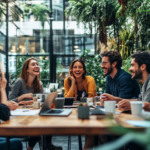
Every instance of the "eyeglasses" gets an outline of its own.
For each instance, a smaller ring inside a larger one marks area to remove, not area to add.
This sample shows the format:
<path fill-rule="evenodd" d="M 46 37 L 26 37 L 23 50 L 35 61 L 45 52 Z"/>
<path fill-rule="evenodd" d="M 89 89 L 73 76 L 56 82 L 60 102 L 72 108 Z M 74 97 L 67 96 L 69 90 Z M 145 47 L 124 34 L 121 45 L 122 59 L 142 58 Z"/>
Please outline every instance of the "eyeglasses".
<path fill-rule="evenodd" d="M 101 61 L 101 65 L 103 66 L 107 65 L 105 64 L 110 62 L 107 62 L 103 61 L 102 63 Z"/>

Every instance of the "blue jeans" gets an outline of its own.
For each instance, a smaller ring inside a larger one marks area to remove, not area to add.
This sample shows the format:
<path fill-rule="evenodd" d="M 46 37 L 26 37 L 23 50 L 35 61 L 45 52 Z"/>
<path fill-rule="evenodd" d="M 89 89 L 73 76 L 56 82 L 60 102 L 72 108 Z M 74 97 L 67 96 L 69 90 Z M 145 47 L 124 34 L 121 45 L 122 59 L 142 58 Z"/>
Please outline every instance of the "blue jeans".
<path fill-rule="evenodd" d="M 22 150 L 22 144 L 20 140 L 16 138 L 13 138 L 9 140 L 10 142 L 10 150 Z M 7 142 L 6 144 L 6 138 L 4 138 L 0 137 L 0 150 L 6 150 L 7 146 L 6 147 Z"/>

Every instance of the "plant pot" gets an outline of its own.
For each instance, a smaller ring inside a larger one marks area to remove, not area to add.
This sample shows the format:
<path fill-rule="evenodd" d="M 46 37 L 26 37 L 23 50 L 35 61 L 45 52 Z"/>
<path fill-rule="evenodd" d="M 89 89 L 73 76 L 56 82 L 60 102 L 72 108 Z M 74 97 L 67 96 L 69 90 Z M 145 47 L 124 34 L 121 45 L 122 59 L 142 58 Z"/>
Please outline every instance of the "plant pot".
<path fill-rule="evenodd" d="M 81 119 L 89 119 L 89 106 L 78 106 L 78 118 Z"/>

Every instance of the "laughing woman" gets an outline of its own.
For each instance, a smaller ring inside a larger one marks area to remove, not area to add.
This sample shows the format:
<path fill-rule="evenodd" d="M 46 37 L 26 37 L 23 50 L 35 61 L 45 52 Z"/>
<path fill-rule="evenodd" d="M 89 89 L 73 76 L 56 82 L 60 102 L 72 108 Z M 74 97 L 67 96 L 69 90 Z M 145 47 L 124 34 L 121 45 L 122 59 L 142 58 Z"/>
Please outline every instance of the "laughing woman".
<path fill-rule="evenodd" d="M 20 78 L 18 78 L 13 87 L 12 92 L 9 96 L 9 100 L 11 100 L 20 103 L 25 103 L 27 101 L 31 100 L 33 97 L 33 93 L 43 93 L 43 86 L 39 79 L 40 75 L 40 68 L 36 59 L 32 57 L 32 58 L 27 59 L 24 63 L 23 66 L 21 73 Z"/>
<path fill-rule="evenodd" d="M 42 83 L 40 80 L 40 68 L 36 59 L 32 57 L 31 57 L 24 62 L 20 77 L 15 83 L 15 84 L 13 87 L 12 92 L 9 96 L 9 100 L 11 100 L 17 102 L 21 104 L 28 104 L 33 103 L 33 94 L 36 93 L 42 93 L 44 92 Z M 29 139 L 28 150 L 33 150 L 33 146 L 34 147 L 38 140 L 40 140 L 40 137 L 30 137 Z M 47 139 L 49 140 L 49 144 L 48 147 L 52 147 L 53 150 L 56 146 L 54 146 L 51 142 L 51 136 L 48 136 Z M 61 147 L 56 147 L 60 149 L 57 150 L 61 150 Z"/>
<path fill-rule="evenodd" d="M 64 83 L 65 93 L 64 97 L 75 97 L 75 100 L 79 100 L 80 102 L 80 98 L 85 97 L 93 97 L 97 95 L 96 90 L 96 86 L 94 78 L 90 76 L 86 76 L 86 68 L 84 62 L 80 59 L 76 59 L 74 60 L 73 60 L 70 66 L 69 75 L 69 77 L 65 79 Z"/>
<path fill-rule="evenodd" d="M 80 102 L 80 98 L 87 97 L 93 97 L 97 95 L 96 90 L 96 86 L 94 78 L 90 76 L 86 76 L 86 68 L 84 62 L 80 59 L 76 59 L 74 60 L 73 60 L 70 66 L 69 75 L 69 77 L 65 79 L 64 84 L 65 92 L 64 97 L 75 97 L 75 100 L 79 100 Z M 84 150 L 89 148 L 93 147 L 94 139 L 92 136 L 86 136 L 86 142 L 85 140 Z"/>

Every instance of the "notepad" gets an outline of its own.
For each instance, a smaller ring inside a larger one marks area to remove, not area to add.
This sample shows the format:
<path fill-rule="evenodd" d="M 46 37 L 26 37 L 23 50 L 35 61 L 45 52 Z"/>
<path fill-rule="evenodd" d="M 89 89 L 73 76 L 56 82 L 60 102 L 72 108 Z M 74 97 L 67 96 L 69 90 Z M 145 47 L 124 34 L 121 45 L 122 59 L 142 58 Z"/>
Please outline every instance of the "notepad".
<path fill-rule="evenodd" d="M 126 122 L 134 126 L 139 127 L 150 127 L 150 121 L 142 121 L 130 120 L 126 120 Z"/>
<path fill-rule="evenodd" d="M 40 109 L 36 110 L 22 109 L 17 109 L 15 110 L 10 112 L 12 116 L 33 116 L 39 113 Z"/>

